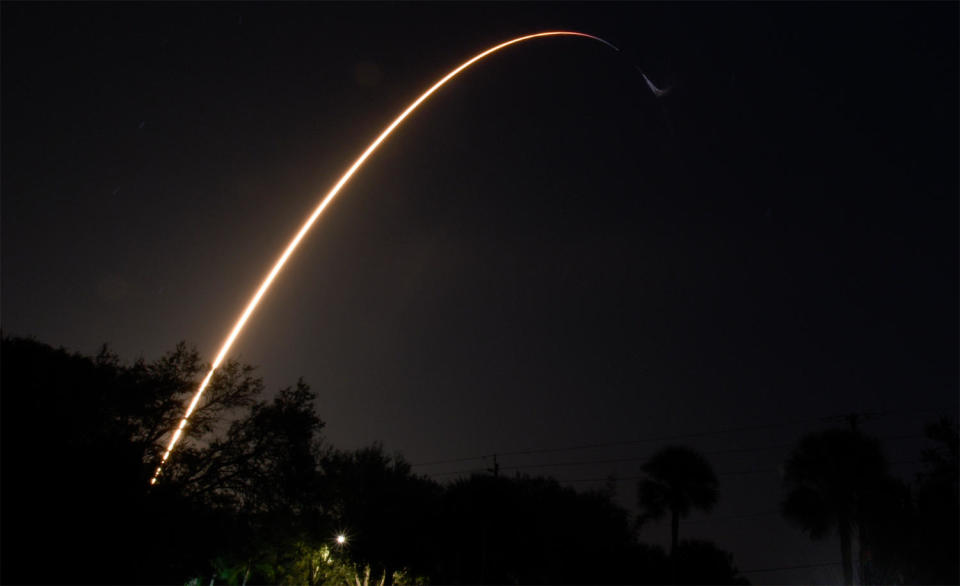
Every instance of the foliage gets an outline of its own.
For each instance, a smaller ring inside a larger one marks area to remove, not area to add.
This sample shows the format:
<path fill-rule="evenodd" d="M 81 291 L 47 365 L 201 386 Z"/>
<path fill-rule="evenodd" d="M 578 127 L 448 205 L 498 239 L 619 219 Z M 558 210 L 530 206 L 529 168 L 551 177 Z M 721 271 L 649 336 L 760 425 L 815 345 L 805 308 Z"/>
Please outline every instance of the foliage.
<path fill-rule="evenodd" d="M 432 555 L 437 537 L 437 505 L 442 489 L 434 481 L 412 474 L 410 465 L 399 455 L 387 456 L 380 444 L 350 452 L 329 449 L 320 460 L 324 491 L 321 496 L 322 501 L 328 504 L 330 515 L 337 528 L 348 533 L 350 557 L 359 564 L 371 566 L 375 575 L 390 575 L 404 569 L 418 575 L 426 574 L 433 564 Z"/>
<path fill-rule="evenodd" d="M 906 581 L 928 584 L 960 584 L 960 565 L 957 560 L 960 549 L 960 495 L 957 488 L 960 477 L 959 439 L 957 422 L 944 418 L 926 426 L 926 435 L 933 445 L 922 453 L 923 471 L 918 474 L 913 497 L 907 516 L 900 522 L 894 535 L 902 538 L 897 541 L 888 540 L 873 558 L 882 563 L 890 550 L 906 550 L 906 555 L 901 554 L 896 557 L 898 564 L 893 567 L 880 563 L 874 563 L 878 583 L 902 576 Z M 902 540 L 905 534 L 909 545 L 904 549 Z"/>
<path fill-rule="evenodd" d="M 637 582 L 642 569 L 632 564 L 635 544 L 632 537 L 626 512 L 612 504 L 607 496 L 599 493 L 581 493 L 562 487 L 553 479 L 522 477 L 507 478 L 477 475 L 451 484 L 443 496 L 440 530 L 445 539 L 438 542 L 441 563 L 436 574 L 438 581 L 445 583 L 457 581 L 472 583 L 609 583 Z"/>
<path fill-rule="evenodd" d="M 845 582 L 850 585 L 853 576 L 852 543 L 854 527 L 862 525 L 872 512 L 868 509 L 875 500 L 876 487 L 889 484 L 886 472 L 886 463 L 878 442 L 855 431 L 843 429 L 832 429 L 804 436 L 786 461 L 783 483 L 787 489 L 787 495 L 781 506 L 782 515 L 815 539 L 822 539 L 833 531 L 839 533 Z"/>
<path fill-rule="evenodd" d="M 256 401 L 264 386 L 251 367 L 228 360 L 214 376 L 159 484 L 150 489 L 147 482 L 164 446 L 162 439 L 176 425 L 205 368 L 196 352 L 182 344 L 152 363 L 140 359 L 128 367 L 104 347 L 94 359 L 28 340 L 4 338 L 2 381 L 3 512 L 3 581 L 81 583 L 182 582 L 182 577 L 206 571 L 212 548 L 245 548 L 260 519 L 247 513 L 247 504 L 270 517 L 295 508 L 315 469 L 314 452 L 322 424 L 313 412 L 312 399 L 304 384 L 280 392 L 272 401 Z M 51 534 L 70 547 L 62 548 L 55 568 L 39 562 Z M 44 575 L 33 575 L 37 567 L 44 567 Z M 107 554 L 114 562 L 101 563 Z M 33 503 L 25 510 L 19 503 Z"/>
<path fill-rule="evenodd" d="M 648 583 L 665 581 L 663 551 L 636 542 L 626 511 L 612 503 L 609 492 L 578 492 L 545 478 L 476 476 L 444 486 L 415 474 L 402 456 L 385 454 L 381 445 L 350 451 L 337 450 L 322 441 L 323 422 L 315 410 L 315 395 L 303 381 L 270 394 L 250 366 L 227 361 L 214 377 L 157 485 L 147 484 L 165 443 L 206 368 L 196 351 L 182 344 L 157 360 L 124 364 L 104 347 L 96 357 L 85 357 L 29 340 L 2 339 L 2 458 L 3 468 L 2 579 L 3 583 L 142 583 L 295 584 L 399 584 L 492 582 L 557 583 Z M 715 553 L 697 550 L 688 563 L 709 569 L 710 582 L 725 583 L 731 571 Z M 331 540 L 341 530 L 349 537 L 342 547 Z M 704 501 L 694 493 L 690 506 Z"/>
<path fill-rule="evenodd" d="M 786 463 L 784 481 L 789 491 L 782 508 L 784 516 L 798 525 L 815 539 L 822 538 L 842 524 L 856 522 L 861 516 L 860 505 L 876 485 L 885 479 L 886 463 L 877 442 L 854 431 L 835 429 L 806 436 L 794 450 Z"/>
<path fill-rule="evenodd" d="M 674 584 L 693 584 L 740 585 L 749 584 L 748 580 L 742 576 L 734 563 L 732 554 L 721 549 L 711 542 L 699 540 L 683 540 L 678 545 L 675 566 L 677 568 L 674 580 Z"/>
<path fill-rule="evenodd" d="M 693 508 L 708 512 L 712 510 L 719 498 L 718 480 L 708 460 L 700 453 L 684 446 L 667 446 L 652 456 L 642 467 L 645 477 L 638 485 L 638 501 L 642 511 L 639 521 L 640 525 L 650 520 L 657 520 L 670 513 L 672 526 L 671 556 L 678 546 L 678 533 L 679 519 L 687 516 Z"/>
<path fill-rule="evenodd" d="M 168 402 L 158 397 L 169 380 L 159 379 L 142 386 L 144 375 L 154 365 L 158 371 L 190 361 L 168 359 L 157 365 L 140 364 L 127 370 L 105 350 L 94 360 L 28 340 L 4 338 L 2 350 L 2 412 L 3 512 L 3 578 L 5 582 L 54 582 L 58 583 L 123 582 L 146 579 L 144 567 L 158 568 L 154 580 L 179 582 L 185 566 L 202 563 L 191 548 L 192 534 L 176 535 L 177 529 L 196 508 L 178 495 L 165 493 L 149 499 L 145 488 L 149 477 L 150 431 L 162 418 L 155 412 Z M 44 563 L 51 537 L 68 546 L 57 549 L 58 564 Z M 157 566 L 173 549 L 182 555 Z M 104 552 L 109 552 L 113 563 L 102 564 Z M 167 385 L 168 392 L 177 395 L 177 390 Z"/>
<path fill-rule="evenodd" d="M 801 439 L 786 463 L 784 481 L 788 492 L 782 504 L 783 515 L 815 539 L 820 539 L 833 532 L 839 534 L 846 583 L 851 583 L 855 563 L 863 582 L 868 584 L 911 583 L 958 583 L 957 557 L 960 522 L 957 487 L 958 469 L 957 460 L 958 444 L 956 424 L 944 420 L 927 427 L 927 435 L 937 446 L 923 452 L 924 470 L 913 487 L 890 476 L 886 470 L 886 462 L 878 442 L 856 431 L 835 429 L 809 435 Z M 853 544 L 856 540 L 860 546 L 860 557 L 853 559 Z"/>

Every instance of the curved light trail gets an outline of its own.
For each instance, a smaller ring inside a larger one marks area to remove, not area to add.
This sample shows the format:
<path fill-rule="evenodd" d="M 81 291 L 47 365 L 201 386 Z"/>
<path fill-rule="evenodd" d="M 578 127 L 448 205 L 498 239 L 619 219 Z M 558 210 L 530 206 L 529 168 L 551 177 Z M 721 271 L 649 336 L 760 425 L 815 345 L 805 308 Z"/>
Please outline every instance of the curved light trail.
<path fill-rule="evenodd" d="M 538 38 L 562 36 L 582 37 L 600 42 L 618 52 L 618 48 L 604 39 L 589 34 L 572 31 L 549 31 L 519 37 L 499 44 L 476 55 L 452 70 L 423 93 L 383 130 L 380 134 L 352 164 L 325 196 L 303 224 L 269 272 L 234 325 L 207 373 L 199 386 L 172 436 L 159 464 L 149 483 L 155 484 L 168 458 L 181 437 L 190 417 L 196 408 L 215 371 L 220 365 L 252 314 L 284 265 L 321 214 L 356 172 L 390 134 L 415 110 L 436 91 L 460 73 L 475 63 L 496 52 L 513 45 Z"/>

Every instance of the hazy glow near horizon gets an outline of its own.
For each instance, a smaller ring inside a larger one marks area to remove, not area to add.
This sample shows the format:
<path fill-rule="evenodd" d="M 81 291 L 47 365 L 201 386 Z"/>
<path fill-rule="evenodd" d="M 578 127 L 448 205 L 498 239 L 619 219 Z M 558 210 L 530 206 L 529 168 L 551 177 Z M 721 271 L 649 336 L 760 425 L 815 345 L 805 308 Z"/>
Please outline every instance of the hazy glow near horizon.
<path fill-rule="evenodd" d="M 422 94 L 397 117 L 367 148 L 354 162 L 323 198 L 287 246 L 261 284 L 236 322 L 190 402 L 162 457 L 161 461 L 151 479 L 149 484 L 155 484 L 168 458 L 181 437 L 190 417 L 196 408 L 202 395 L 209 384 L 215 371 L 220 365 L 250 317 L 282 268 L 307 233 L 329 204 L 360 167 L 388 136 L 423 102 L 437 90 L 458 74 L 478 61 L 506 47 L 532 39 L 554 36 L 571 36 L 587 38 L 600 42 L 617 51 L 618 48 L 601 38 L 589 34 L 571 31 L 548 31 L 515 38 L 488 49 L 476 55 L 452 70 Z"/>

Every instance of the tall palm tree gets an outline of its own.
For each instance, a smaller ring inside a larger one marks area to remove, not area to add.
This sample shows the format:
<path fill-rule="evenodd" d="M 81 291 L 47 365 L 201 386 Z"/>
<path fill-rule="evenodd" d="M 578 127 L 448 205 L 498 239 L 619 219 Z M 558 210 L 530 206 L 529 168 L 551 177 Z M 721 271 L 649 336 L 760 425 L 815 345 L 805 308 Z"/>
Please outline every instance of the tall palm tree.
<path fill-rule="evenodd" d="M 853 580 L 852 539 L 855 527 L 861 527 L 868 518 L 868 503 L 874 501 L 878 490 L 887 484 L 886 464 L 878 442 L 853 430 L 833 429 L 808 435 L 802 438 L 787 460 L 784 471 L 784 485 L 788 492 L 780 510 L 786 519 L 797 525 L 813 539 L 822 539 L 836 529 L 841 543 L 841 553 L 845 584 L 850 585 Z"/>
<path fill-rule="evenodd" d="M 678 542 L 679 519 L 689 514 L 694 508 L 708 513 L 718 501 L 718 480 L 708 460 L 700 453 L 690 448 L 679 446 L 667 446 L 656 453 L 641 467 L 646 477 L 638 484 L 638 499 L 642 512 L 640 519 L 641 524 L 648 520 L 657 520 L 669 513 L 671 517 L 671 558 L 675 558 Z"/>

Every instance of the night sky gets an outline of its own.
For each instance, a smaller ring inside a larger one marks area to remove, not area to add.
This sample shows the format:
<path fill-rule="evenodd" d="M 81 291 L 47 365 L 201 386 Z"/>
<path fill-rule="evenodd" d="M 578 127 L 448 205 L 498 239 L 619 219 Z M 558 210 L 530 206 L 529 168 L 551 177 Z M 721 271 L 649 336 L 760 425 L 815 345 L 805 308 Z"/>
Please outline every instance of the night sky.
<path fill-rule="evenodd" d="M 777 468 L 802 433 L 845 423 L 830 416 L 868 412 L 862 428 L 883 438 L 895 470 L 907 477 L 917 468 L 923 423 L 958 410 L 958 4 L 270 4 L 2 4 L 2 326 L 4 335 L 22 335 L 88 354 L 105 341 L 125 359 L 154 359 L 184 339 L 211 360 L 239 312 L 299 224 L 354 158 L 419 93 L 468 56 L 513 36 L 559 28 L 599 35 L 623 49 L 619 54 L 594 41 L 566 38 L 536 40 L 506 50 L 467 71 L 418 110 L 380 149 L 324 215 L 281 275 L 230 355 L 256 365 L 273 390 L 303 377 L 317 392 L 329 442 L 348 449 L 379 441 L 417 465 L 416 470 L 444 481 L 491 465 L 494 452 L 504 473 L 549 474 L 587 490 L 616 473 L 621 504 L 633 509 L 641 459 L 670 440 L 705 451 L 720 475 L 721 503 L 711 518 L 693 517 L 680 536 L 713 539 L 746 571 L 839 561 L 836 542 L 813 543 L 774 512 L 782 495 Z M 756 582 L 836 582 L 840 566 L 746 574 Z M 669 523 L 643 529 L 641 540 L 663 542 Z M 671 93 L 659 99 L 648 90 L 636 66 Z"/>

